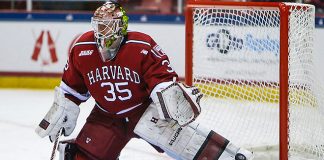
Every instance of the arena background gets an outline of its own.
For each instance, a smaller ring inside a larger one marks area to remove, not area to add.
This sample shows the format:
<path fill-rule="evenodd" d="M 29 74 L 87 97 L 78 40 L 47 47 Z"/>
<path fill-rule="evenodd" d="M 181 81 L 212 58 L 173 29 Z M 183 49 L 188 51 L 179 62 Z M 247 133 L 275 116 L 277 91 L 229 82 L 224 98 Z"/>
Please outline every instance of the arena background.
<path fill-rule="evenodd" d="M 68 52 L 77 36 L 91 29 L 90 18 L 95 8 L 101 5 L 105 1 L 83 0 L 0 0 L 0 107 L 0 159 L 10 160 L 25 159 L 41 160 L 49 159 L 53 144 L 46 138 L 41 139 L 34 131 L 39 122 L 52 104 L 54 95 L 53 88 L 61 82 L 61 75 L 67 59 Z M 130 18 L 129 30 L 139 31 L 151 35 L 169 56 L 173 67 L 178 73 L 181 79 L 184 80 L 185 66 L 185 19 L 183 12 L 186 0 L 123 0 L 122 2 L 128 13 Z M 317 78 L 324 84 L 324 44 L 324 5 L 318 0 L 303 0 L 293 1 L 289 2 L 299 2 L 315 4 L 317 8 L 315 38 L 314 36 L 315 60 Z M 159 154 L 147 143 L 138 139 L 134 139 L 122 151 L 120 159 L 125 160 L 170 160 L 165 154 Z M 64 139 L 76 138 L 94 104 L 94 100 L 90 98 L 87 102 L 80 105 L 81 111 L 77 126 L 72 135 Z M 259 68 L 266 73 L 268 68 Z"/>
<path fill-rule="evenodd" d="M 105 1 L 75 0 L 61 0 L 57 1 L 43 0 L 5 0 L 0 2 L 0 60 L 0 87 L 5 88 L 38 88 L 51 89 L 59 83 L 63 68 L 67 59 L 68 52 L 75 39 L 81 34 L 91 29 L 90 18 L 94 9 Z M 181 79 L 184 79 L 185 37 L 185 29 L 184 22 L 185 18 L 183 14 L 185 4 L 184 0 L 144 0 L 140 1 L 121 1 L 124 5 L 129 15 L 130 19 L 129 30 L 144 32 L 152 36 L 168 55 L 173 67 L 178 73 Z M 324 40 L 324 14 L 320 4 L 317 4 L 315 39 L 315 55 L 318 77 L 324 83 L 324 64 L 319 60 L 324 59 L 324 47 L 322 43 Z M 308 3 L 316 3 L 307 0 Z"/>

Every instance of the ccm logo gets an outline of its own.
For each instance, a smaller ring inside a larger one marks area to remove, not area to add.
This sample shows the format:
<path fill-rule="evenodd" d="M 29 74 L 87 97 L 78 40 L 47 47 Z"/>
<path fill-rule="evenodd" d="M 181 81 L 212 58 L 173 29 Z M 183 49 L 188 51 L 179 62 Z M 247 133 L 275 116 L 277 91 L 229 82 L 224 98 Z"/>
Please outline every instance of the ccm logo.
<path fill-rule="evenodd" d="M 87 56 L 92 55 L 93 51 L 94 50 L 83 50 L 85 51 L 81 51 L 79 54 L 79 56 Z"/>
<path fill-rule="evenodd" d="M 173 145 L 174 141 L 175 142 L 179 135 L 182 130 L 182 127 L 178 128 L 176 132 L 173 136 L 169 143 L 169 145 Z"/>

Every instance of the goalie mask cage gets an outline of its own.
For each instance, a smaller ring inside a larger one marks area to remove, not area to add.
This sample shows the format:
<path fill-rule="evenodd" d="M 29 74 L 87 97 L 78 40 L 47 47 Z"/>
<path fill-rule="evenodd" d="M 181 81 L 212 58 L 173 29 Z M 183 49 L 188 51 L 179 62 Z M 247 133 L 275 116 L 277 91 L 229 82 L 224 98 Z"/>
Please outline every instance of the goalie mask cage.
<path fill-rule="evenodd" d="M 201 102 L 202 113 L 196 120 L 226 137 L 234 143 L 238 145 L 254 151 L 257 159 L 301 159 L 305 158 L 314 159 L 324 159 L 324 120 L 322 115 L 323 98 L 320 97 L 322 92 L 321 87 L 315 77 L 313 59 L 313 40 L 315 9 L 313 5 L 291 3 L 231 2 L 220 2 L 209 0 L 188 0 L 186 8 L 186 84 L 198 86 L 205 95 Z"/>

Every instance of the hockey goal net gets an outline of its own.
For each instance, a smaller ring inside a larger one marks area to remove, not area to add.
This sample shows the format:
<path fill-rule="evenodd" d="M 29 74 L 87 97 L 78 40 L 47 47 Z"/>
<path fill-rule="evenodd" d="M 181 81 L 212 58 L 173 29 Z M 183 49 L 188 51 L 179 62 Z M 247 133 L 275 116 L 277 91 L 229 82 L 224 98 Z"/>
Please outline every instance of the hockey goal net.
<path fill-rule="evenodd" d="M 324 118 L 322 114 L 323 100 L 321 87 L 317 82 L 315 77 L 313 59 L 313 37 L 315 13 L 315 9 L 312 5 L 288 3 L 220 2 L 209 0 L 188 0 L 186 10 L 186 83 L 198 86 L 205 95 L 201 103 L 203 109 L 202 114 L 197 120 L 226 137 L 236 144 L 254 151 L 257 159 L 304 159 L 324 159 Z"/>

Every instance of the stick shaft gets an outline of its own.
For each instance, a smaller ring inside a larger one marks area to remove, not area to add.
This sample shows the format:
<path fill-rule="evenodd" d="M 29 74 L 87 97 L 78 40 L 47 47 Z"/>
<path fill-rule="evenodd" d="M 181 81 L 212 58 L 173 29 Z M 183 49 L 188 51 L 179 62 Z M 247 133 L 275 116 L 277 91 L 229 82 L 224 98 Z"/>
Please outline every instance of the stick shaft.
<path fill-rule="evenodd" d="M 58 142 L 61 135 L 62 129 L 60 129 L 58 133 L 56 135 L 53 148 L 52 151 L 50 160 L 54 160 L 56 152 Z"/>

